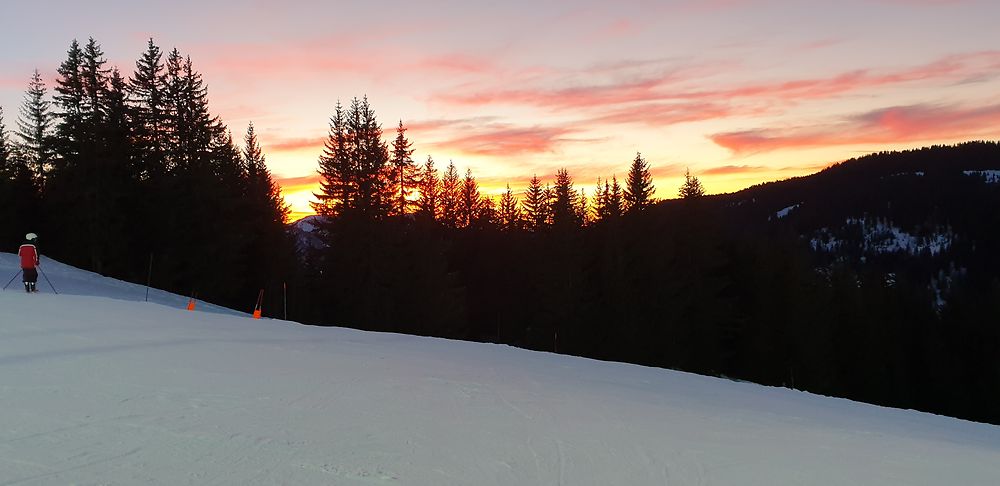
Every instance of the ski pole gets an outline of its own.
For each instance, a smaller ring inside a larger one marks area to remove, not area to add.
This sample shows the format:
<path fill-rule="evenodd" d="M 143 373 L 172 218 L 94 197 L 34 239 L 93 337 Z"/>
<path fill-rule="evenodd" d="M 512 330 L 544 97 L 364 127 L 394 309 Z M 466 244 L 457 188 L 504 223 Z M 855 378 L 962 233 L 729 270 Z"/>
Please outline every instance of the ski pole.
<path fill-rule="evenodd" d="M 43 276 L 50 286 L 55 294 L 60 294 L 56 290 L 47 276 L 41 268 L 40 266 L 36 267 Z"/>
<path fill-rule="evenodd" d="M 153 261 L 153 253 L 150 253 L 149 268 L 148 273 L 146 290 L 145 301 L 148 302 L 149 290 L 151 284 L 151 280 Z"/>
<path fill-rule="evenodd" d="M 8 286 L 13 282 L 16 277 L 22 273 L 22 270 L 18 270 L 11 278 L 3 288 L 4 292 Z"/>

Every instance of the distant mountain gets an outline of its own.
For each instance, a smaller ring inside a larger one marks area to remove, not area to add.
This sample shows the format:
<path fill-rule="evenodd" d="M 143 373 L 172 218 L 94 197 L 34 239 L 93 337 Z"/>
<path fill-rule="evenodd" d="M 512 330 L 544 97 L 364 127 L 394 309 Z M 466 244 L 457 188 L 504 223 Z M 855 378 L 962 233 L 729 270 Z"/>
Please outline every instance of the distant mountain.
<path fill-rule="evenodd" d="M 949 287 L 959 278 L 983 283 L 1000 275 L 1000 164 L 1000 144 L 992 142 L 970 142 L 954 146 L 938 146 L 902 152 L 883 152 L 845 161 L 813 175 L 759 185 L 734 193 L 709 198 L 729 219 L 730 224 L 766 233 L 792 232 L 812 251 L 819 271 L 824 271 L 834 264 L 848 265 L 860 271 L 880 272 L 889 286 L 905 275 L 910 279 L 918 279 L 934 293 L 936 307 L 944 306 Z"/>
<path fill-rule="evenodd" d="M 318 215 L 311 215 L 296 221 L 290 225 L 296 244 L 296 248 L 300 255 L 311 249 L 315 249 L 322 248 L 323 244 L 320 239 L 315 233 L 318 222 L 322 221 L 323 217 Z"/>

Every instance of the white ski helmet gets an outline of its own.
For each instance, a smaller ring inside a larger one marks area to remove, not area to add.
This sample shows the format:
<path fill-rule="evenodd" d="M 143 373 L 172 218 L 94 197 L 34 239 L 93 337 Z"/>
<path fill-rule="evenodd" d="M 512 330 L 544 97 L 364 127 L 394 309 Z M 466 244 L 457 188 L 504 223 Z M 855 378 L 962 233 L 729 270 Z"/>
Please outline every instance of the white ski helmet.
<path fill-rule="evenodd" d="M 27 241 L 32 241 L 36 239 L 37 239 L 37 235 L 34 233 L 27 233 L 25 237 Z"/>

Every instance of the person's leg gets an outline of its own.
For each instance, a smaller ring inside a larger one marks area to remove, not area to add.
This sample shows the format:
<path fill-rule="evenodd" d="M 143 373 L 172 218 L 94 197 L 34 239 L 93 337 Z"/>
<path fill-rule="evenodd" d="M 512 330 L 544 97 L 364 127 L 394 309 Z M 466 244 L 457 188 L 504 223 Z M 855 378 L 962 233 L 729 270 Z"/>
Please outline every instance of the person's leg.
<path fill-rule="evenodd" d="M 37 291 L 36 285 L 38 274 L 37 270 L 33 268 L 23 269 L 23 274 L 27 292 L 33 292 Z"/>

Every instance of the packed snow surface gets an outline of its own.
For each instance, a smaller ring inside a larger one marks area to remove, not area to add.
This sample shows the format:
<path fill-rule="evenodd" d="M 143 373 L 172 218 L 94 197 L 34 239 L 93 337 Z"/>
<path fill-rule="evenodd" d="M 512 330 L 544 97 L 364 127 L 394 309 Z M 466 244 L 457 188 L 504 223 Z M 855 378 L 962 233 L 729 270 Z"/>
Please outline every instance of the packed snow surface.
<path fill-rule="evenodd" d="M 16 282 L 0 298 L 0 485 L 26 484 L 441 485 L 1000 485 L 1000 428 L 917 412 L 884 408 L 805 393 L 664 370 L 521 350 L 505 346 L 307 326 L 276 320 L 254 320 L 242 313 L 185 311 L 186 298 L 155 292 L 147 304 L 142 287 L 107 279 L 46 260 L 42 266 L 60 294 L 55 296 L 43 279 L 38 294 L 26 295 Z M 14 255 L 0 253 L 0 275 L 16 273 Z"/>

